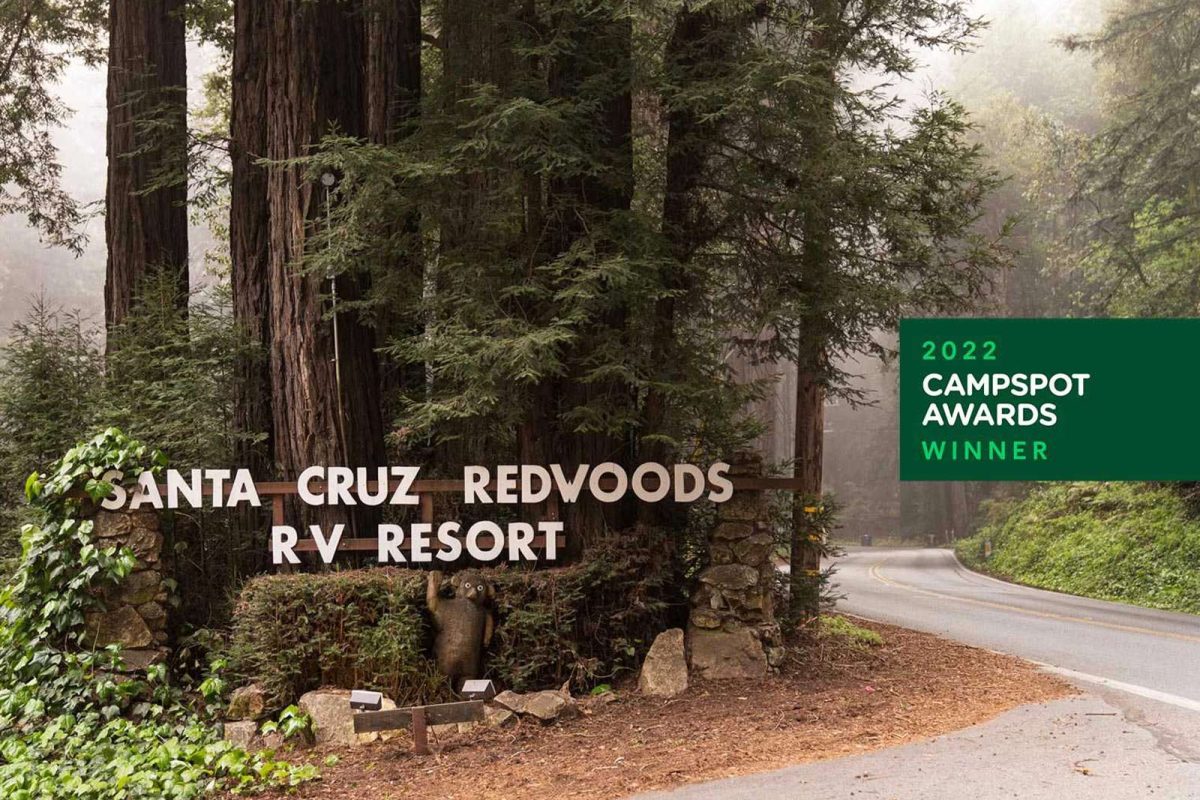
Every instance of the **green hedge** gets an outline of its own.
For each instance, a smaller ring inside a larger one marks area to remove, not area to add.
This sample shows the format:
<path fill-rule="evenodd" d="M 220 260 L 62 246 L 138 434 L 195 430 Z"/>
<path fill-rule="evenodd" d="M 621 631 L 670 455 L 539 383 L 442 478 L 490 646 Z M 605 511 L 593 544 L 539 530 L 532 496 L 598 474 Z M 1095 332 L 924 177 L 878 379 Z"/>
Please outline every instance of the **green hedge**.
<path fill-rule="evenodd" d="M 401 703 L 445 699 L 450 691 L 432 663 L 432 626 L 424 604 L 426 573 L 414 570 L 370 568 L 326 573 L 259 576 L 247 582 L 237 599 L 229 647 L 230 666 L 239 680 L 261 682 L 276 707 L 286 705 L 306 691 L 323 686 L 376 688 Z M 506 688 L 525 690 L 556 686 L 570 679 L 580 687 L 606 681 L 636 667 L 654 637 L 684 613 L 682 585 L 667 541 L 656 534 L 611 540 L 591 548 L 586 560 L 574 566 L 534 571 L 514 568 L 487 570 L 497 589 L 497 629 L 485 660 L 489 676 Z"/>
<path fill-rule="evenodd" d="M 246 680 L 260 682 L 278 707 L 289 704 L 304 692 L 321 686 L 368 687 L 381 689 L 401 703 L 426 693 L 437 696 L 443 689 L 425 655 L 431 634 L 423 609 L 425 582 L 420 573 L 389 568 L 313 574 L 267 575 L 251 579 L 242 590 L 235 605 L 229 656 L 233 673 Z"/>
<path fill-rule="evenodd" d="M 1022 499 L 989 503 L 986 522 L 977 535 L 958 543 L 957 553 L 968 565 L 1026 584 L 1074 594 L 1158 608 L 1200 613 L 1200 524 L 1177 492 L 1168 487 L 1134 483 L 1057 483 L 1040 485 Z M 992 555 L 985 563 L 982 556 L 985 539 L 992 542 Z"/>

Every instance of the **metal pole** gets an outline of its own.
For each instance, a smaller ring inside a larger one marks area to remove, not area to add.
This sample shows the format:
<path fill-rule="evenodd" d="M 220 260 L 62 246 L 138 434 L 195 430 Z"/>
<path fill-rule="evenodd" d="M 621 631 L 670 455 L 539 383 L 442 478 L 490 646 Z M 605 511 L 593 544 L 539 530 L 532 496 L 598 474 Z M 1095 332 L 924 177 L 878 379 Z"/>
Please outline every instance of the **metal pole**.
<path fill-rule="evenodd" d="M 334 355 L 335 379 L 338 425 L 344 451 L 343 456 L 348 455 L 345 451 L 348 445 L 345 423 L 342 376 L 340 358 L 340 338 L 337 313 L 338 299 L 336 273 L 331 271 L 328 275 L 331 289 L 331 308 Z M 332 219 L 331 194 L 337 178 L 331 173 L 324 173 L 321 178 L 321 182 L 325 189 L 325 197 L 327 224 L 327 231 L 332 231 Z"/>

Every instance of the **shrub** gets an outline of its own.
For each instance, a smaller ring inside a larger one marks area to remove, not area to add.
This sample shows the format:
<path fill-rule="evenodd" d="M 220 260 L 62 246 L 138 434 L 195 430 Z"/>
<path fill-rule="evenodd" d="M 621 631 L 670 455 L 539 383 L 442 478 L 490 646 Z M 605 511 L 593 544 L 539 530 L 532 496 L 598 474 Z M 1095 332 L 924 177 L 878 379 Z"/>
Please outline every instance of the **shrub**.
<path fill-rule="evenodd" d="M 883 638 L 878 632 L 856 625 L 846 618 L 841 616 L 822 615 L 819 619 L 818 635 L 822 638 L 842 641 L 852 647 L 859 649 L 882 646 L 884 642 Z"/>
<path fill-rule="evenodd" d="M 1159 608 L 1200 613 L 1200 570 L 1196 566 L 1196 554 L 1200 549 L 1200 525 L 1179 493 L 1165 486 L 1122 483 L 1056 483 L 1037 486 L 1025 498 L 991 503 L 987 509 L 987 520 L 977 535 L 959 542 L 956 551 L 967 564 L 1027 584 L 1063 592 Z M 991 540 L 992 557 L 983 561 L 984 542 Z"/>
<path fill-rule="evenodd" d="M 447 699 L 450 690 L 432 662 L 432 626 L 425 607 L 426 572 L 389 568 L 372 568 L 328 573 L 259 576 L 247 582 L 237 599 L 229 645 L 231 668 L 242 680 L 261 682 L 275 708 L 295 701 L 301 693 L 326 685 L 377 689 L 402 704 Z M 570 679 L 581 687 L 612 678 L 636 667 L 655 635 L 669 625 L 683 600 L 665 539 L 656 534 L 600 542 L 578 565 L 536 571 L 502 568 L 487 571 L 497 587 L 497 628 L 486 658 L 488 675 L 504 686 L 518 690 L 556 686 Z"/>
<path fill-rule="evenodd" d="M 266 575 L 247 581 L 236 602 L 229 649 L 232 673 L 262 684 L 272 706 L 282 707 L 296 700 L 303 692 L 327 685 L 381 690 L 400 703 L 448 694 L 426 656 L 432 636 L 424 608 L 425 574 L 391 567 L 316 574 Z"/>
<path fill-rule="evenodd" d="M 539 571 L 497 570 L 498 617 L 497 630 L 488 658 L 488 673 L 502 684 L 519 691 L 558 685 L 568 680 L 583 687 L 610 680 L 636 667 L 657 634 L 686 614 L 686 599 L 666 535 L 643 530 L 634 534 L 612 538 L 591 546 L 584 561 L 572 567 Z"/>

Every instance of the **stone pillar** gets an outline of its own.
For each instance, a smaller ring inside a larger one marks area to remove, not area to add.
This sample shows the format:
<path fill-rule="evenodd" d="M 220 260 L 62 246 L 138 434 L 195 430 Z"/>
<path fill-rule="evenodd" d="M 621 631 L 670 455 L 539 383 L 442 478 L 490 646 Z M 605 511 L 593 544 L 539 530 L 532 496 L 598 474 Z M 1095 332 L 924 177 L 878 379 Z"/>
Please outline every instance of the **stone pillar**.
<path fill-rule="evenodd" d="M 688 634 L 692 668 L 697 677 L 712 679 L 738 679 L 764 676 L 781 659 L 780 632 L 774 614 L 772 591 L 775 569 L 772 559 L 774 547 L 765 492 L 757 490 L 740 490 L 718 507 L 718 521 L 710 537 L 710 565 L 699 575 L 699 584 L 691 600 Z M 762 477 L 763 471 L 761 455 L 741 452 L 731 463 L 730 477 Z"/>
<path fill-rule="evenodd" d="M 113 644 L 121 645 L 123 660 L 128 671 L 141 671 L 167 657 L 167 605 L 168 595 L 161 560 L 163 541 L 158 515 L 155 511 L 111 512 L 101 510 L 95 515 L 93 535 L 99 547 L 120 546 L 128 547 L 138 559 L 133 570 L 120 584 L 103 587 L 98 593 L 104 609 L 91 612 L 86 619 L 88 645 L 100 648 Z"/>

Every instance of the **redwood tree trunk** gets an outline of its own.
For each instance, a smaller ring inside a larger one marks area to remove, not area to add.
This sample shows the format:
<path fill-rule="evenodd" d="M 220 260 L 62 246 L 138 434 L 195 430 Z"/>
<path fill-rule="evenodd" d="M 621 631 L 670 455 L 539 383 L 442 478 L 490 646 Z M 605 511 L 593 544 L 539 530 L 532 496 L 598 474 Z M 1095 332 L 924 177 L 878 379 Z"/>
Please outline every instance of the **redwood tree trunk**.
<path fill-rule="evenodd" d="M 105 317 L 109 329 L 122 322 L 136 303 L 139 284 L 148 274 L 168 271 L 177 277 L 174 302 L 186 307 L 188 287 L 186 77 L 186 56 L 183 11 L 185 0 L 112 0 L 110 7 L 110 36 L 107 81 L 107 146 L 108 170 L 105 225 L 107 250 Z"/>
<path fill-rule="evenodd" d="M 375 144 L 392 145 L 414 132 L 420 114 L 422 70 L 421 61 L 421 0 L 376 0 L 367 7 L 365 26 L 366 127 L 368 140 Z M 396 230 L 405 233 L 411 243 L 408 252 L 396 258 L 390 268 L 403 276 L 392 284 L 402 286 L 405 293 L 390 298 L 377 312 L 376 329 L 381 344 L 394 337 L 410 338 L 420 336 L 423 329 L 394 311 L 417 306 L 423 289 L 424 272 L 419 250 L 420 219 L 416 213 L 395 222 Z M 398 392 L 421 392 L 425 381 L 425 367 L 419 364 L 400 367 L 383 359 L 380 364 L 381 395 L 386 407 Z"/>
<path fill-rule="evenodd" d="M 670 291 L 656 302 L 650 364 L 663 371 L 665 379 L 679 379 L 678 369 L 677 320 L 680 302 L 686 303 L 691 284 L 687 271 L 694 254 L 710 240 L 714 230 L 704 217 L 704 209 L 697 192 L 710 155 L 718 145 L 719 126 L 714 116 L 703 120 L 697 103 L 685 95 L 688 88 L 711 80 L 726 68 L 733 40 L 733 20 L 723 19 L 710 8 L 696 9 L 686 3 L 676 15 L 675 26 L 665 52 L 665 67 L 681 94 L 665 100 L 667 129 L 666 170 L 661 227 L 671 255 L 670 273 L 663 277 L 663 285 Z M 648 390 L 643 411 L 646 436 L 668 436 L 672 434 L 667 394 L 655 386 Z M 639 460 L 662 463 L 672 461 L 671 449 L 660 438 L 642 446 Z M 663 524 L 672 509 L 666 503 L 640 505 L 638 518 L 646 524 Z"/>
<path fill-rule="evenodd" d="M 822 187 L 828 186 L 831 178 L 826 171 L 836 131 L 836 88 L 837 42 L 841 5 L 839 0 L 815 0 L 812 5 L 815 29 L 810 39 L 810 77 L 814 88 L 812 114 L 805 122 L 804 163 L 814 189 L 803 227 L 800 282 L 808 299 L 798 327 L 802 340 L 798 345 L 794 476 L 801 484 L 793 502 L 793 527 L 790 558 L 790 612 L 794 620 L 812 619 L 819 614 L 821 558 L 825 550 L 824 535 L 804 509 L 819 504 L 822 486 L 824 400 L 829 371 L 830 322 L 823 303 L 830 290 L 829 283 L 837 248 L 833 219 L 823 200 Z"/>
<path fill-rule="evenodd" d="M 366 70 L 367 136 L 374 143 L 385 144 L 400 140 L 409 133 L 410 123 L 418 118 L 421 93 L 421 0 L 380 0 L 370 6 L 366 20 Z"/>
<path fill-rule="evenodd" d="M 239 360 L 234 422 L 236 430 L 248 438 L 239 446 L 238 461 L 263 480 L 274 471 L 272 382 L 270 368 L 272 336 L 269 261 L 269 215 L 266 168 L 256 163 L 267 154 L 267 69 L 265 41 L 271 26 L 263 0 L 235 0 L 233 65 L 232 70 L 230 242 L 231 252 L 231 282 L 234 319 L 257 349 Z M 255 443 L 249 437 L 265 435 L 265 440 Z"/>
<path fill-rule="evenodd" d="M 790 605 L 793 619 L 800 620 L 813 618 L 819 614 L 821 585 L 820 576 L 824 532 L 812 524 L 812 516 L 806 509 L 819 505 L 822 492 L 822 474 L 825 387 L 824 370 L 820 368 L 820 353 L 813 352 L 798 365 L 795 405 L 795 456 L 793 477 L 800 481 L 793 500 L 793 530 L 790 560 Z"/>
<path fill-rule="evenodd" d="M 282 477 L 293 480 L 306 465 L 378 466 L 385 460 L 374 334 L 353 312 L 340 311 L 332 321 L 325 316 L 331 309 L 331 280 L 299 270 L 307 241 L 324 219 L 326 188 L 295 167 L 269 169 L 270 250 L 271 374 L 274 404 L 274 445 Z M 267 156 L 273 161 L 300 157 L 336 126 L 341 133 L 358 136 L 366 134 L 364 84 L 364 29 L 361 3 L 334 0 L 270 0 L 265 3 L 268 20 L 268 111 Z M 347 535 L 364 533 L 370 517 L 344 508 L 301 513 L 305 521 L 350 523 Z M 351 273 L 336 277 L 336 294 L 343 305 L 363 296 L 362 280 Z"/>

